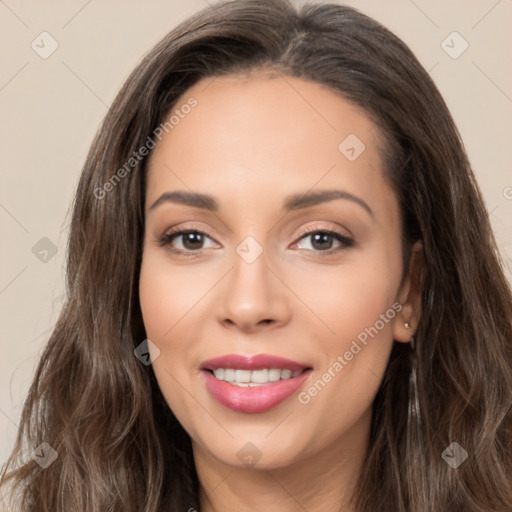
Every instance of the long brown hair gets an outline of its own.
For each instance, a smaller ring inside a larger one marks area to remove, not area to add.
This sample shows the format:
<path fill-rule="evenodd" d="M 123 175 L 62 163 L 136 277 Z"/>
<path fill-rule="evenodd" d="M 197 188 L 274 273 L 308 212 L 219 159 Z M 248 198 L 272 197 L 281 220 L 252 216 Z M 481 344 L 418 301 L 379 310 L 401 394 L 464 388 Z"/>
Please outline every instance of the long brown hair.
<path fill-rule="evenodd" d="M 239 0 L 210 6 L 176 27 L 143 58 L 117 95 L 92 144 L 76 191 L 67 256 L 67 299 L 41 359 L 23 409 L 20 431 L 12 454 L 4 468 L 3 480 L 16 484 L 24 511 L 150 512 L 198 509 L 198 480 L 193 461 L 190 439 L 164 400 L 153 373 L 134 356 L 134 348 L 146 338 L 139 305 L 138 284 L 144 226 L 145 159 L 138 161 L 116 182 L 114 176 L 151 136 L 182 94 L 199 79 L 262 68 L 320 83 L 362 108 L 386 136 L 385 173 L 401 204 L 405 263 L 416 240 L 423 244 L 422 316 L 416 332 L 414 353 L 406 345 L 395 342 L 385 376 L 374 402 L 370 441 L 364 467 L 354 496 L 357 512 L 512 511 L 512 299 L 484 204 L 454 122 L 435 85 L 406 45 L 380 24 L 350 7 L 331 4 L 291 6 L 284 0 Z M 44 441 L 58 453 L 58 458 L 44 470 L 28 455 Z M 442 458 L 443 451 L 455 441 L 468 453 L 468 460 L 454 470 Z M 107 194 L 97 193 L 110 181 Z M 410 378 L 414 363 L 416 378 Z"/>

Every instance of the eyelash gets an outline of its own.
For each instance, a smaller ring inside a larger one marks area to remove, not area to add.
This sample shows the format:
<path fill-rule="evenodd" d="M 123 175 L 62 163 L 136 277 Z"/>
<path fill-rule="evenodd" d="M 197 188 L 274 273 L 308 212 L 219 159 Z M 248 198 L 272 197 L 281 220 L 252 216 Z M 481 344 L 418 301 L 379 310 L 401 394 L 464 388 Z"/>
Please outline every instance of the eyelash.
<path fill-rule="evenodd" d="M 354 241 L 332 228 L 310 228 L 300 232 L 297 241 L 299 241 L 308 235 L 318 234 L 318 233 L 331 235 L 341 243 L 344 247 L 339 247 L 333 250 L 319 251 L 312 251 L 321 256 L 328 256 L 339 252 L 350 247 L 354 246 Z M 170 251 L 176 254 L 191 257 L 202 255 L 202 250 L 190 251 L 185 251 L 170 247 L 170 243 L 174 238 L 187 233 L 195 233 L 203 235 L 210 238 L 208 234 L 201 230 L 191 227 L 174 230 L 166 233 L 157 241 L 161 247 L 165 247 Z"/>

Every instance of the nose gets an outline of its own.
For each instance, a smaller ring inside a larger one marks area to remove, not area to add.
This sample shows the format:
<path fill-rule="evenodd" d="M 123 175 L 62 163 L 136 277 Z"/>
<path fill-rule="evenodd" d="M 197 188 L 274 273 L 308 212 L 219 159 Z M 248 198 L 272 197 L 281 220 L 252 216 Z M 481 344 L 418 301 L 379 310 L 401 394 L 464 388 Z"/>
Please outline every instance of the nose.
<path fill-rule="evenodd" d="M 270 329 L 282 326 L 289 322 L 291 315 L 291 293 L 283 282 L 283 276 L 279 276 L 279 272 L 269 266 L 264 250 L 261 255 L 254 261 L 249 263 L 235 253 L 233 260 L 233 267 L 227 276 L 220 291 L 219 303 L 217 314 L 218 321 L 228 328 L 246 332 Z"/>

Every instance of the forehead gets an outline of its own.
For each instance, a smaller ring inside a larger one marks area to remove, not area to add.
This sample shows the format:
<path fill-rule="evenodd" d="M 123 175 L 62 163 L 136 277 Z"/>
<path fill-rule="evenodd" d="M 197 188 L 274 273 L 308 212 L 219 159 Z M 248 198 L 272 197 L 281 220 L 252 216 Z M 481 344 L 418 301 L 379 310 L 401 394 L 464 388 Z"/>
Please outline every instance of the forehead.
<path fill-rule="evenodd" d="M 323 85 L 290 76 L 261 71 L 243 75 L 233 75 L 202 79 L 183 94 L 166 118 L 174 114 L 174 123 L 150 155 L 147 197 L 148 201 L 168 189 L 189 189 L 199 192 L 215 190 L 227 196 L 247 197 L 272 192 L 279 195 L 288 195 L 296 190 L 342 186 L 360 194 L 366 188 L 365 195 L 382 194 L 384 185 L 381 157 L 382 138 L 377 127 L 363 111 Z M 183 108 L 192 98 L 196 103 L 193 109 Z"/>

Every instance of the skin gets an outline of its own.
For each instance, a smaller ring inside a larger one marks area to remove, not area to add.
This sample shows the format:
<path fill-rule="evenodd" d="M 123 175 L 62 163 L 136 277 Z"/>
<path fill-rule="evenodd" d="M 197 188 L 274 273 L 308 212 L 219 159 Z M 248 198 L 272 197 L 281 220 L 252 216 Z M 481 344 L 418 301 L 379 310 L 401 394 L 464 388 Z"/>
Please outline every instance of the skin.
<path fill-rule="evenodd" d="M 194 97 L 199 104 L 159 141 L 149 158 L 146 199 L 146 221 L 140 284 L 140 300 L 147 336 L 160 351 L 152 366 L 167 403 L 192 438 L 195 462 L 201 486 L 201 511 L 298 511 L 353 511 L 348 501 L 364 458 L 371 417 L 371 405 L 385 371 L 393 341 L 409 342 L 420 316 L 419 291 L 414 278 L 419 262 L 417 246 L 405 268 L 401 259 L 400 216 L 397 197 L 384 178 L 379 150 L 383 143 L 378 129 L 363 112 L 319 84 L 287 76 L 271 76 L 262 69 L 249 74 L 202 80 L 184 93 L 177 106 Z M 306 363 L 314 370 L 300 391 L 306 390 L 349 349 L 358 334 L 374 324 L 396 302 L 403 307 L 307 405 L 299 402 L 297 393 L 267 412 L 250 414 L 232 411 L 217 402 L 206 389 L 199 368 L 204 360 L 232 353 L 247 355 L 267 353 Z M 363 200 L 371 208 L 373 216 L 354 200 L 337 199 L 286 213 L 283 200 L 290 194 L 311 191 L 341 189 Z M 211 194 L 220 205 L 216 212 L 167 201 L 151 210 L 151 206 L 163 193 L 178 190 Z M 206 232 L 196 251 L 179 235 L 166 247 L 157 242 L 174 227 Z M 319 246 L 312 235 L 300 235 L 303 228 L 332 228 L 355 242 L 348 247 L 334 238 Z M 350 134 L 356 134 L 367 148 L 352 162 L 337 147 Z M 235 250 L 248 235 L 255 239 L 263 251 L 250 265 Z M 256 447 L 257 463 L 249 466 L 236 454 L 249 442 Z M 190 252 L 192 257 L 172 253 L 171 248 Z"/>

